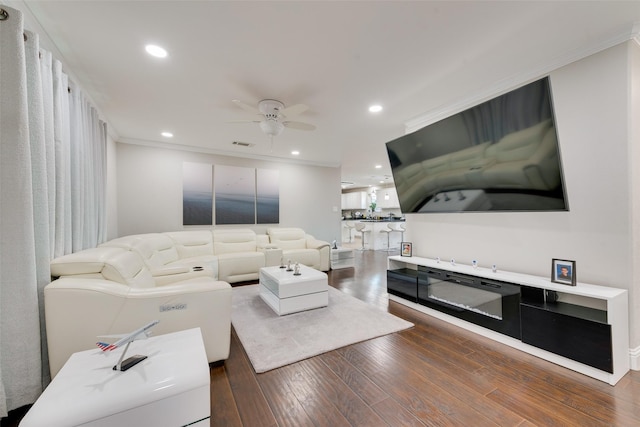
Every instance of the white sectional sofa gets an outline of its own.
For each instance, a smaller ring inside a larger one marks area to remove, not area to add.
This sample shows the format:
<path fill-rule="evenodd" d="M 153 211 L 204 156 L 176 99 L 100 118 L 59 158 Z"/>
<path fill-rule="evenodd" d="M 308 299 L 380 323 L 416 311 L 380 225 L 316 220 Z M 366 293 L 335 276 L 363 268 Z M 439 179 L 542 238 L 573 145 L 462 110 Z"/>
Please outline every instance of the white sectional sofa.
<path fill-rule="evenodd" d="M 283 260 L 297 262 L 322 271 L 329 271 L 330 246 L 328 242 L 316 239 L 299 228 L 284 228 L 275 227 L 267 229 L 266 234 L 257 234 L 251 229 L 220 228 L 134 235 L 117 238 L 99 245 L 103 247 L 119 247 L 133 251 L 140 255 L 158 284 L 175 281 L 176 277 L 185 278 L 206 275 L 231 283 L 254 280 L 258 280 L 258 272 L 261 267 L 277 265 Z M 192 267 L 202 267 L 195 272 Z"/>
<path fill-rule="evenodd" d="M 54 259 L 51 263 L 51 273 L 55 280 L 45 287 L 45 311 L 51 373 L 55 375 L 72 353 L 93 348 L 98 336 L 129 332 L 153 320 L 160 320 L 153 333 L 162 334 L 197 327 L 201 328 L 209 362 L 224 360 L 229 355 L 231 313 L 231 283 L 258 279 L 260 267 L 277 265 L 291 260 L 325 272 L 329 269 L 330 243 L 316 239 L 297 228 L 269 228 L 266 234 L 257 234 L 251 229 L 194 230 L 124 236 L 104 243 L 98 247 L 81 251 Z"/>

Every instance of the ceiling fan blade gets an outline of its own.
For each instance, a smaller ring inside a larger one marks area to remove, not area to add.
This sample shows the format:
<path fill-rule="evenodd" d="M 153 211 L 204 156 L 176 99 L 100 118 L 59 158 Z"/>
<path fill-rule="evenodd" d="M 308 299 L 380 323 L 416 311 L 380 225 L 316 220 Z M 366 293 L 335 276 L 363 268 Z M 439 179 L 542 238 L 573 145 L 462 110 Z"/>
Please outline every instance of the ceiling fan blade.
<path fill-rule="evenodd" d="M 283 121 L 282 123 L 285 127 L 294 129 L 303 130 L 315 130 L 317 126 L 310 124 L 301 122 L 289 121 Z"/>
<path fill-rule="evenodd" d="M 279 111 L 280 115 L 284 116 L 285 117 L 290 117 L 298 115 L 302 113 L 307 110 L 308 110 L 308 106 L 304 104 L 298 104 L 288 107 L 287 107 Z"/>
<path fill-rule="evenodd" d="M 233 100 L 231 101 L 239 107 L 248 112 L 255 114 L 261 114 L 259 110 L 255 107 L 238 100 Z"/>

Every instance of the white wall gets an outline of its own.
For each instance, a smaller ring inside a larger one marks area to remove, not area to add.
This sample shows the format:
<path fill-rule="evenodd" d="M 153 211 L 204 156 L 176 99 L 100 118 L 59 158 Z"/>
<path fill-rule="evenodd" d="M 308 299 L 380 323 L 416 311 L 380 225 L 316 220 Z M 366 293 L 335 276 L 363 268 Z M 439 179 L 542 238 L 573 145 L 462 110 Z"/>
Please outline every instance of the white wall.
<path fill-rule="evenodd" d="M 552 258 L 575 260 L 578 281 L 628 289 L 632 288 L 632 266 L 631 193 L 631 168 L 628 159 L 630 141 L 629 128 L 629 44 L 622 44 L 556 70 L 550 76 L 570 212 L 518 213 L 408 214 L 406 240 L 412 241 L 414 255 L 429 257 L 453 258 L 464 264 L 476 258 L 481 266 L 496 264 L 500 269 L 550 277 Z M 630 338 L 632 348 L 640 344 L 639 332 L 634 329 Z M 640 317 L 638 310 L 631 310 L 630 324 L 638 324 Z"/>
<path fill-rule="evenodd" d="M 300 227 L 317 238 L 329 241 L 340 237 L 340 168 L 335 168 L 272 162 L 241 158 L 118 143 L 117 148 L 118 235 L 179 230 L 187 228 L 182 225 L 182 180 L 183 162 L 198 162 L 210 164 L 275 169 L 280 171 L 280 227 Z M 263 225 L 240 226 L 233 227 L 249 227 L 262 234 L 268 226 Z"/>

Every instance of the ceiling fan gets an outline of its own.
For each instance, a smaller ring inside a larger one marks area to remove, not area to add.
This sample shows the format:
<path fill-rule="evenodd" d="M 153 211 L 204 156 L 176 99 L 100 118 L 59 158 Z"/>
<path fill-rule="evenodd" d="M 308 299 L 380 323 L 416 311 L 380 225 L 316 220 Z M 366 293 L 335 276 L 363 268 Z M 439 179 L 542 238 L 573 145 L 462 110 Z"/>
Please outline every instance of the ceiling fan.
<path fill-rule="evenodd" d="M 287 120 L 290 118 L 298 115 L 306 111 L 309 107 L 303 104 L 297 104 L 286 108 L 282 102 L 271 99 L 265 99 L 258 103 L 257 108 L 237 100 L 232 101 L 242 109 L 251 113 L 264 116 L 259 120 L 238 120 L 232 122 L 239 123 L 258 123 L 263 132 L 271 137 L 279 135 L 285 127 L 300 130 L 313 130 L 317 127 L 311 124 L 295 121 Z"/>

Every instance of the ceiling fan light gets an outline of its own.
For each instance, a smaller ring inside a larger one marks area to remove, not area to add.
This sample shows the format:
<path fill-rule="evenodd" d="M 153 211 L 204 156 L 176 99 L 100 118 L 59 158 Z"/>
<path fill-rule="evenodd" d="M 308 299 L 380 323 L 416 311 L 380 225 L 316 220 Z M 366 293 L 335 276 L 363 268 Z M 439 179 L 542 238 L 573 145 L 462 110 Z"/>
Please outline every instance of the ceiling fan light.
<path fill-rule="evenodd" d="M 264 120 L 260 122 L 260 128 L 265 134 L 273 136 L 277 136 L 281 133 L 284 128 L 283 124 L 275 120 Z"/>

